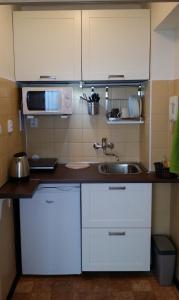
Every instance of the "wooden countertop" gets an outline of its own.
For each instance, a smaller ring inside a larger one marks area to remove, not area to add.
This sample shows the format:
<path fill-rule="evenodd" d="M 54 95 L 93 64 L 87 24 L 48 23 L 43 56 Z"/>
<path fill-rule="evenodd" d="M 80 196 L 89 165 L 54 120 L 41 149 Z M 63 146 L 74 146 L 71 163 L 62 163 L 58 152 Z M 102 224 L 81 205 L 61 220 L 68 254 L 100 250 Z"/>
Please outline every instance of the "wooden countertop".
<path fill-rule="evenodd" d="M 91 164 L 89 168 L 76 170 L 67 168 L 64 164 L 59 164 L 54 171 L 35 171 L 31 173 L 29 181 L 23 182 L 13 182 L 9 181 L 4 185 L 0 189 L 0 198 L 28 198 L 32 197 L 37 188 L 40 183 L 113 183 L 173 183 L 179 183 L 179 178 L 157 178 L 154 173 L 149 173 L 151 174 L 145 172 L 137 174 L 101 174 L 98 171 L 98 164 Z"/>

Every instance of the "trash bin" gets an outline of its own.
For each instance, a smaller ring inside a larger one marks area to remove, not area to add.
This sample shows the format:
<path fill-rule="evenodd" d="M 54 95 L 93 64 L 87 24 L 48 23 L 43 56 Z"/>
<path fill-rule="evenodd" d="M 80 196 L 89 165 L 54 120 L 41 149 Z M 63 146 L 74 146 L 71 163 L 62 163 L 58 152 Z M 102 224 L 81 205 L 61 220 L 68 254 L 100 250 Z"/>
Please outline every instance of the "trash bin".
<path fill-rule="evenodd" d="M 165 235 L 153 235 L 152 238 L 153 252 L 152 257 L 153 255 L 153 263 L 154 271 L 156 275 L 157 279 L 161 286 L 162 285 L 171 285 L 173 280 L 175 267 L 176 253 L 176 249 L 171 240 Z"/>

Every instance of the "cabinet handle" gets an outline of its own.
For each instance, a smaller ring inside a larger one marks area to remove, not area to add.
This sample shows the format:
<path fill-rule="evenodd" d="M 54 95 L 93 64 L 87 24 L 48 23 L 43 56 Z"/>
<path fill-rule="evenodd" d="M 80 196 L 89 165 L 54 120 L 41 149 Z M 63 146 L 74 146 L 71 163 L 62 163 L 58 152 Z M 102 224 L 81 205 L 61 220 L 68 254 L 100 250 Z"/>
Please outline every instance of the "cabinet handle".
<path fill-rule="evenodd" d="M 122 186 L 114 187 L 110 186 L 109 189 L 110 190 L 126 190 L 126 186 Z"/>
<path fill-rule="evenodd" d="M 108 232 L 108 235 L 111 236 L 125 236 L 126 234 L 126 232 L 122 231 L 124 232 Z"/>
<path fill-rule="evenodd" d="M 56 80 L 56 76 L 40 75 L 40 79 L 51 79 Z"/>
<path fill-rule="evenodd" d="M 126 76 L 122 74 L 118 74 L 120 75 L 108 75 L 108 79 L 119 78 L 124 78 Z"/>
<path fill-rule="evenodd" d="M 48 200 L 44 201 L 48 204 L 51 204 L 55 202 L 51 200 L 50 200 Z"/>

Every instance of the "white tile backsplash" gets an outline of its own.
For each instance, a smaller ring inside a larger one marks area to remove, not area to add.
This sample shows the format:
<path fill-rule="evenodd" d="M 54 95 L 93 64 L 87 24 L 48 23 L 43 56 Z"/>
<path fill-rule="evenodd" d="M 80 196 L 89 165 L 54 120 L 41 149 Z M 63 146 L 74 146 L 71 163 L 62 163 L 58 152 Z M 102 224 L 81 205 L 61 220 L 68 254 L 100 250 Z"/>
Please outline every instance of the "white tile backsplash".
<path fill-rule="evenodd" d="M 139 160 L 139 125 L 110 125 L 106 123 L 105 108 L 105 88 L 95 88 L 95 92 L 99 93 L 100 97 L 100 114 L 94 116 L 88 115 L 87 106 L 86 101 L 79 99 L 83 92 L 89 96 L 91 92 L 91 88 L 85 89 L 81 89 L 77 86 L 73 86 L 73 114 L 65 119 L 58 116 L 38 116 L 39 125 L 38 128 L 30 128 L 27 123 L 28 149 L 29 155 L 37 154 L 43 157 L 49 157 L 53 155 L 58 158 L 59 162 L 78 161 L 90 161 L 94 162 L 105 161 L 115 161 L 114 157 L 105 156 L 102 151 L 103 150 L 95 151 L 92 144 L 96 142 L 101 143 L 102 136 L 107 138 L 115 144 L 114 152 L 119 155 L 120 160 Z M 116 87 L 109 90 L 110 97 L 115 98 L 127 97 L 135 92 L 135 88 L 116 88 Z"/>

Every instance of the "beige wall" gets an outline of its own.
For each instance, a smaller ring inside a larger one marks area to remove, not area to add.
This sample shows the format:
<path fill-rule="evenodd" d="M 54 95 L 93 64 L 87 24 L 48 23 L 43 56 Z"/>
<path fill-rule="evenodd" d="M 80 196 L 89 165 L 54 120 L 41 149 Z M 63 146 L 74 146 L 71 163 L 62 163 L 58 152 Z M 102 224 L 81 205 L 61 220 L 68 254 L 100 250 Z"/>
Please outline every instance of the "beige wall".
<path fill-rule="evenodd" d="M 170 161 L 171 137 L 172 126 L 169 121 L 169 97 L 174 95 L 174 82 L 169 80 L 152 80 L 151 83 L 151 141 L 151 154 L 150 152 L 151 160 L 151 167 L 154 171 L 154 162 L 161 161 L 165 158 Z M 154 184 L 153 187 L 153 198 L 152 229 L 153 233 L 170 234 L 170 228 L 172 219 L 171 214 L 171 195 L 172 189 L 171 184 Z"/>
<path fill-rule="evenodd" d="M 18 123 L 18 95 L 15 83 L 7 79 L 14 79 L 13 45 L 12 30 L 12 6 L 0 6 L 0 186 L 7 181 L 9 163 L 12 156 L 15 152 L 22 150 L 21 136 L 19 132 Z M 15 259 L 14 238 L 13 215 L 12 204 L 12 200 L 7 200 L 0 199 L 0 300 L 5 300 L 10 287 L 15 277 L 16 273 Z M 9 119 L 13 120 L 14 130 L 12 134 L 7 134 L 7 120 Z"/>
<path fill-rule="evenodd" d="M 155 29 L 171 12 L 172 12 L 175 7 L 177 7 L 178 3 L 174 2 L 167 2 L 165 3 L 161 2 L 159 3 L 153 3 L 151 4 L 151 8 L 153 12 L 153 25 Z"/>
<path fill-rule="evenodd" d="M 39 127 L 37 128 L 29 128 L 29 121 L 27 121 L 28 133 L 27 131 L 28 149 L 29 155 L 37 154 L 43 157 L 56 156 L 60 162 L 77 161 L 93 161 L 91 162 L 115 160 L 108 156 L 104 156 L 101 150 L 95 151 L 93 147 L 93 143 L 97 142 L 101 143 L 102 137 L 107 137 L 115 146 L 114 151 L 119 155 L 119 159 L 123 161 L 139 161 L 140 159 L 139 145 L 140 125 L 109 125 L 106 123 L 105 110 L 105 89 L 95 89 L 99 94 L 101 98 L 100 103 L 100 114 L 93 116 L 88 115 L 87 110 L 87 103 L 79 98 L 84 91 L 89 95 L 91 94 L 89 89 L 80 90 L 78 86 L 74 87 L 73 110 L 73 115 L 66 119 L 62 119 L 58 116 L 46 117 L 38 117 Z M 109 92 L 110 96 L 114 99 L 118 98 L 127 99 L 129 95 L 136 93 L 136 88 L 114 88 Z M 118 101 L 114 101 L 113 107 L 117 107 L 119 105 Z M 127 101 L 123 104 L 126 105 Z"/>
<path fill-rule="evenodd" d="M 0 7 L 0 77 L 3 78 L 14 80 L 14 63 L 13 44 L 13 40 L 12 19 L 12 6 L 7 6 L 3 5 L 1 6 Z"/>
<path fill-rule="evenodd" d="M 141 127 L 140 125 L 140 160 L 147 169 L 151 168 L 150 167 L 149 162 L 149 157 L 150 139 L 150 81 L 146 87 L 145 95 L 143 103 L 143 109 L 144 123 Z"/>
<path fill-rule="evenodd" d="M 18 116 L 18 109 L 19 105 L 18 100 L 18 94 L 17 89 L 15 83 L 4 79 L 0 79 L 0 124 L 2 131 L 0 135 L 0 186 L 6 182 L 8 175 L 8 169 L 10 161 L 14 153 L 22 150 L 22 142 L 21 135 L 19 131 Z M 6 299 L 7 294 L 14 278 L 16 273 L 15 261 L 14 240 L 13 214 L 12 205 L 12 200 L 7 200 L 0 199 L 0 299 L 2 300 Z M 7 120 L 9 119 L 13 120 L 14 128 L 14 132 L 8 135 L 7 128 Z"/>
<path fill-rule="evenodd" d="M 178 251 L 177 255 L 177 259 L 176 276 L 179 281 L 179 184 L 172 184 L 171 199 L 172 199 L 171 204 L 171 234 L 173 241 L 174 241 Z M 177 80 L 175 80 L 173 84 L 173 91 L 174 95 L 178 95 L 179 97 L 179 79 Z"/>
<path fill-rule="evenodd" d="M 152 168 L 154 162 L 161 161 L 165 158 L 170 159 L 170 138 L 171 132 L 169 118 L 169 98 L 173 93 L 173 81 L 165 80 L 156 80 L 152 81 L 151 94 L 151 108 L 152 106 L 151 113 L 151 156 Z"/>

